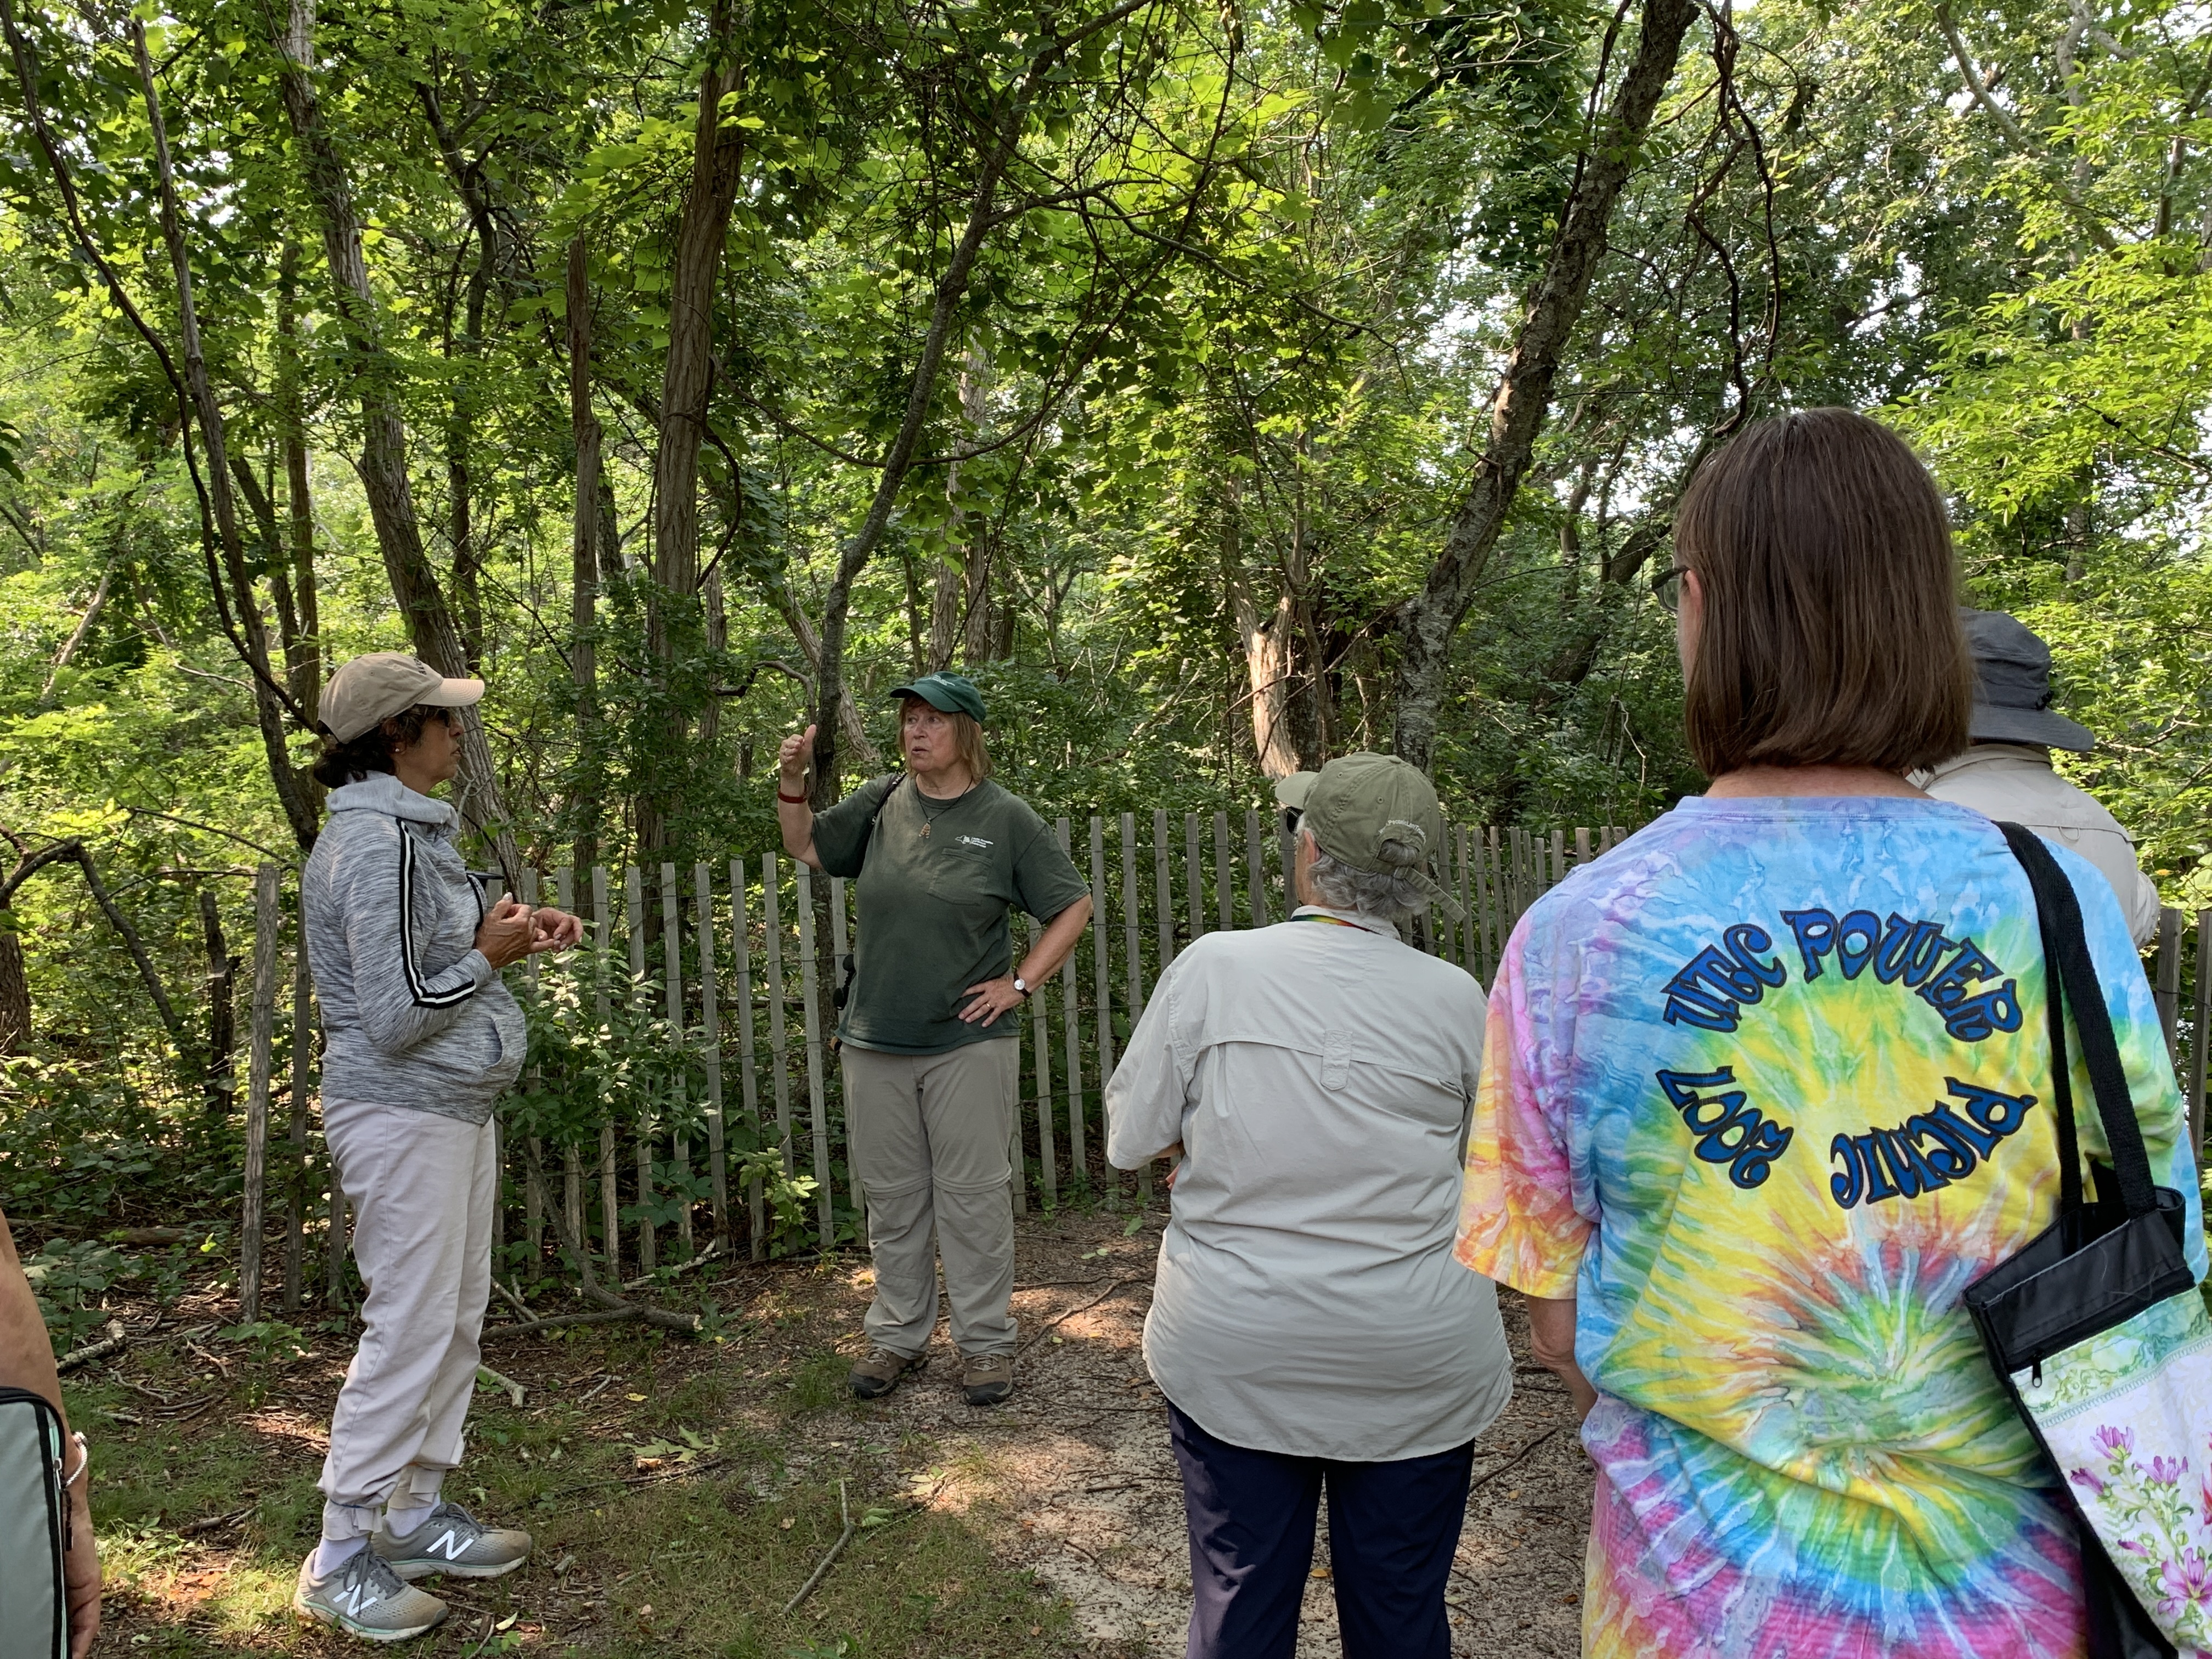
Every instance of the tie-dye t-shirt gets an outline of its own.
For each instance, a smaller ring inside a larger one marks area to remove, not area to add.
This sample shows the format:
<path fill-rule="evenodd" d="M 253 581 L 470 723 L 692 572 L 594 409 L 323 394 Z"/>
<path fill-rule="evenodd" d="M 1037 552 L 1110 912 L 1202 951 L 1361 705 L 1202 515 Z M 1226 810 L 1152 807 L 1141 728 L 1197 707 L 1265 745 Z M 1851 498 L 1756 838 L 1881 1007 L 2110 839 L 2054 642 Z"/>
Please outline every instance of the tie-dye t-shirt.
<path fill-rule="evenodd" d="M 1547 894 L 1514 931 L 1492 992 L 1485 1068 L 1472 1127 L 1457 1255 L 1467 1266 L 1536 1297 L 1577 1297 L 1577 1360 L 1601 1395 L 1583 1434 L 1600 1474 L 1586 1576 L 1585 1652 L 1679 1659 L 2061 1659 L 2083 1651 L 2076 1553 L 2047 1467 L 1996 1383 L 1959 1298 L 1964 1287 L 2054 1218 L 2057 1183 L 2042 960 L 2031 890 L 1996 829 L 1967 809 L 1922 799 L 1691 799 Z M 2158 1181 L 2188 1193 L 2192 1264 L 2204 1271 L 2201 1218 L 2178 1095 L 2149 990 L 2110 890 L 2090 866 L 2061 848 L 2057 857 L 2076 887 Z M 2077 1057 L 2073 1084 L 2085 1149 L 2104 1147 Z"/>

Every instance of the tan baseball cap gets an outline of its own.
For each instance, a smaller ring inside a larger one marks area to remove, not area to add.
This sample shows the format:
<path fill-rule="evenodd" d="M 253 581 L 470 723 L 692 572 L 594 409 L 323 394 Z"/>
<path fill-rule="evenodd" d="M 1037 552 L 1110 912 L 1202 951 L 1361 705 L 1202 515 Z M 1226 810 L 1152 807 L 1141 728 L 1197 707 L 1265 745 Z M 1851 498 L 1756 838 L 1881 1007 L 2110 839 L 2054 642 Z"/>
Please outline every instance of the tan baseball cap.
<path fill-rule="evenodd" d="M 380 652 L 355 658 L 337 669 L 325 690 L 319 707 L 323 723 L 339 742 L 349 742 L 376 728 L 380 722 L 419 704 L 453 708 L 471 706 L 481 700 L 486 687 L 482 679 L 446 678 L 415 656 L 400 652 Z"/>

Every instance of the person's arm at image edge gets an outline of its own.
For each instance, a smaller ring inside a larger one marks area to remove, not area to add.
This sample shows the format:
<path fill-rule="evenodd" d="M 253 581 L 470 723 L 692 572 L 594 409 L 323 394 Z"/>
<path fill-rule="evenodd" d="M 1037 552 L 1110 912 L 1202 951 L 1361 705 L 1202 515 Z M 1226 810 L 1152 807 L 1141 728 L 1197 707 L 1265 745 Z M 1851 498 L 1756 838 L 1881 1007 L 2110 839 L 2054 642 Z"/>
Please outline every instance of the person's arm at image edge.
<path fill-rule="evenodd" d="M 1487 998 L 1484 1054 L 1471 1118 L 1455 1257 L 1463 1265 L 1523 1295 L 1529 1319 L 1532 1357 L 1565 1382 L 1579 1422 L 1595 1403 L 1595 1393 L 1574 1357 L 1577 1320 L 1576 1273 L 1593 1227 L 1572 1208 L 1571 1170 L 1560 1135 L 1541 1109 L 1536 1079 L 1514 1046 L 1512 1010 L 1520 1000 L 1522 972 L 1517 950 L 1508 956 Z"/>
<path fill-rule="evenodd" d="M 1182 1157 L 1181 1127 L 1191 1077 L 1180 1064 L 1172 1039 L 1171 966 L 1156 985 L 1108 1083 L 1105 1093 L 1108 1163 L 1116 1169 L 1139 1170 L 1159 1158 Z"/>
<path fill-rule="evenodd" d="M 36 1394 L 48 1400 L 67 1422 L 52 1347 L 35 1299 L 20 1262 L 4 1212 L 0 1214 L 0 1384 Z M 71 1513 L 71 1547 L 64 1565 L 73 1659 L 83 1659 L 100 1626 L 100 1572 L 88 1497 L 89 1470 L 80 1471 L 81 1456 L 72 1443 L 64 1451 L 64 1474 L 76 1475 L 67 1494 Z"/>

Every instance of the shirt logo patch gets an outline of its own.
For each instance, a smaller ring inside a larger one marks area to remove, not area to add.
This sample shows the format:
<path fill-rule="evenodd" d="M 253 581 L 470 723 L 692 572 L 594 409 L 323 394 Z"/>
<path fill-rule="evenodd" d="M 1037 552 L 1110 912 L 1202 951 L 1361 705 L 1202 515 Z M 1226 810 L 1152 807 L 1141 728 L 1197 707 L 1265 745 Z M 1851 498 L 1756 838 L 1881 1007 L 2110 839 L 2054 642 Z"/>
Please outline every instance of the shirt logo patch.
<path fill-rule="evenodd" d="M 956 838 L 958 844 L 967 845 L 979 848 L 988 848 L 994 845 L 994 842 L 968 835 L 963 835 Z"/>

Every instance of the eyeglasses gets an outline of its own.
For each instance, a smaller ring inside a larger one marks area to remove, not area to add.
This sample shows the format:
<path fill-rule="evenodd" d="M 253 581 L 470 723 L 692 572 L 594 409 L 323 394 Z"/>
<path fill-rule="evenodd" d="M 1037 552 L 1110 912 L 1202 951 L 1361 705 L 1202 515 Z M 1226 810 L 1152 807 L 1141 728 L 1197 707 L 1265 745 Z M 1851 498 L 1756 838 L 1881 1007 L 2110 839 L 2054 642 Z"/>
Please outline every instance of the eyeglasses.
<path fill-rule="evenodd" d="M 1689 573 L 1686 568 L 1676 566 L 1656 576 L 1650 582 L 1651 591 L 1663 608 L 1670 613 L 1678 612 L 1680 600 L 1680 580 Z"/>
<path fill-rule="evenodd" d="M 1279 815 L 1281 832 L 1285 837 L 1296 836 L 1303 817 L 1303 809 L 1285 806 L 1281 809 Z"/>

